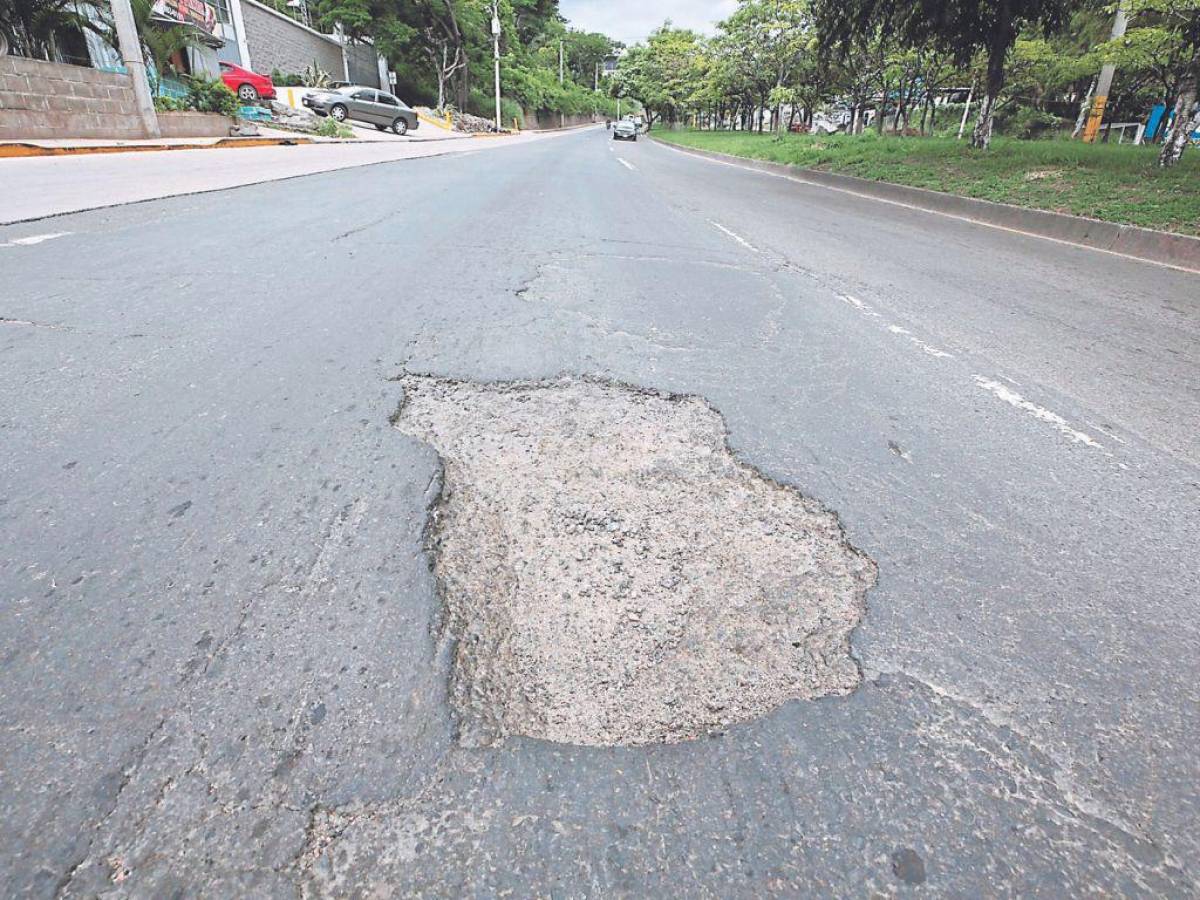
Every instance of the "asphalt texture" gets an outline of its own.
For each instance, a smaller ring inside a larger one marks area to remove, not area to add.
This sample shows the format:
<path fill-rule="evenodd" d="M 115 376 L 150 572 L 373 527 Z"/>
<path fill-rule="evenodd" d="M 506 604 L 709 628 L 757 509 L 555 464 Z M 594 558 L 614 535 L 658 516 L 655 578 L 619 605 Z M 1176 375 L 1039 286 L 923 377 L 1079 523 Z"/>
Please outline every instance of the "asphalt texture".
<path fill-rule="evenodd" d="M 599 130 L 477 154 L 416 159 L 0 227 L 0 892 L 7 896 L 531 896 L 1196 895 L 1200 878 L 1200 615 L 1200 553 L 1200 276 L 717 166 L 646 141 L 615 145 Z M 434 449 L 393 427 L 407 373 L 481 382 L 586 376 L 703 398 L 724 417 L 729 445 L 742 461 L 837 512 L 849 541 L 879 567 L 851 646 L 864 680 L 851 695 L 789 702 L 763 717 L 693 741 L 632 747 L 579 747 L 512 735 L 499 747 L 464 747 L 447 693 L 453 647 L 436 638 L 441 610 L 425 539 L 443 479 Z"/>

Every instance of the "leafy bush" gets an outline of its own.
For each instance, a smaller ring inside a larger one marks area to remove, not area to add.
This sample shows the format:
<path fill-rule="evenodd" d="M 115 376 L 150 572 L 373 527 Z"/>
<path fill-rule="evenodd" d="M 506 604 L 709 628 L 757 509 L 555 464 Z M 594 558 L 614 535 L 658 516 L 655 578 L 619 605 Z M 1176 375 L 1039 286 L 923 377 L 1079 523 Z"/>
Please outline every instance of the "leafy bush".
<path fill-rule="evenodd" d="M 331 117 L 327 117 L 322 119 L 315 132 L 316 135 L 324 137 L 351 138 L 355 136 L 353 129 L 343 123 L 339 123 Z"/>
<path fill-rule="evenodd" d="M 996 127 L 999 132 L 1008 136 L 1026 139 L 1050 137 L 1064 125 L 1064 121 L 1054 114 L 1026 106 L 1018 106 L 1000 111 L 996 115 Z"/>
<path fill-rule="evenodd" d="M 272 82 L 275 86 L 290 87 L 295 87 L 306 86 L 304 82 L 304 76 L 302 73 L 286 72 L 281 72 L 278 68 L 274 68 L 270 75 Z"/>
<path fill-rule="evenodd" d="M 187 94 L 183 101 L 186 108 L 204 112 L 212 112 L 231 117 L 236 116 L 239 104 L 236 95 L 218 78 L 211 78 L 201 75 L 186 76 Z"/>
<path fill-rule="evenodd" d="M 189 109 L 185 101 L 181 99 L 163 95 L 154 95 L 153 102 L 156 111 L 181 111 Z"/>
<path fill-rule="evenodd" d="M 525 125 L 524 118 L 524 112 L 519 104 L 514 100 L 507 98 L 502 98 L 501 103 L 501 115 L 502 125 L 506 128 L 511 128 L 515 118 L 519 129 L 523 129 Z"/>

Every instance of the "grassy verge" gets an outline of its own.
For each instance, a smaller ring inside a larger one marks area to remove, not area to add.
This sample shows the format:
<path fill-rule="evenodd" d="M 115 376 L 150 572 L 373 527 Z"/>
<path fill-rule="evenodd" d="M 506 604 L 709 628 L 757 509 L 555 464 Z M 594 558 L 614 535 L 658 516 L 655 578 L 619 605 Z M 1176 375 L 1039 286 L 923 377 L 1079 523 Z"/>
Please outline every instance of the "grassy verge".
<path fill-rule="evenodd" d="M 763 135 L 741 132 L 655 131 L 654 136 L 680 145 L 746 157 L 784 163 L 1018 205 L 1192 235 L 1200 235 L 1200 152 L 1189 148 L 1181 164 L 1166 171 L 1156 167 L 1156 148 L 1127 145 L 1089 145 L 1066 141 L 1026 141 L 996 138 L 990 151 L 983 154 L 952 138 L 908 138 L 867 134 L 859 136 Z"/>

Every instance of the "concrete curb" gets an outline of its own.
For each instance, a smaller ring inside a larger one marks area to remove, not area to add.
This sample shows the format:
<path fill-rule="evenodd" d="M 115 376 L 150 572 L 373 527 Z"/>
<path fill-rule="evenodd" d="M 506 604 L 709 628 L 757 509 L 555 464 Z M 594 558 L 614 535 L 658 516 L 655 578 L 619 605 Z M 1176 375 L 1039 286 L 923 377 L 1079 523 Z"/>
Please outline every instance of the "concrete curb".
<path fill-rule="evenodd" d="M 35 144 L 17 142 L 0 144 L 0 158 L 21 158 L 46 156 L 84 155 L 135 152 L 156 152 L 182 150 L 243 148 L 271 146 L 288 146 L 315 143 L 309 137 L 290 138 L 225 138 L 214 142 L 161 144 L 120 144 L 85 146 L 46 147 Z"/>
<path fill-rule="evenodd" d="M 782 176 L 801 182 L 842 191 L 871 199 L 900 204 L 981 224 L 1029 234 L 1193 271 L 1200 272 L 1200 238 L 983 200 L 795 166 L 686 147 L 652 138 L 658 143 L 673 150 Z"/>

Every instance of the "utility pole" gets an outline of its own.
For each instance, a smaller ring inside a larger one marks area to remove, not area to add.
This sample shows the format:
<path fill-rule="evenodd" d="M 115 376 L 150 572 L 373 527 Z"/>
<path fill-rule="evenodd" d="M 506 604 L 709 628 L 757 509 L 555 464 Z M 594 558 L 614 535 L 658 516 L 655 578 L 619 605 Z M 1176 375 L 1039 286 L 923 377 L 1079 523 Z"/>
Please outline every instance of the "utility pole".
<path fill-rule="evenodd" d="M 149 87 L 149 83 L 141 46 L 129 0 L 111 0 L 112 15 L 118 39 L 119 49 L 124 65 L 131 79 L 139 117 L 147 138 L 159 138 L 161 134 Z"/>
<path fill-rule="evenodd" d="M 564 41 L 560 38 L 559 45 L 559 74 L 560 88 L 564 83 Z M 565 127 L 565 113 L 560 109 L 560 127 Z"/>
<path fill-rule="evenodd" d="M 494 78 L 495 100 L 495 124 L 498 133 L 502 128 L 501 119 L 502 114 L 501 109 L 500 55 L 500 46 L 499 41 L 501 33 L 501 25 L 498 13 L 498 0 L 493 1 L 493 14 L 491 23 L 494 48 Z"/>
<path fill-rule="evenodd" d="M 1082 140 L 1086 143 L 1094 143 L 1098 135 L 1105 114 L 1108 97 L 1115 72 L 1115 66 L 1109 62 L 1102 66 L 1097 82 L 1090 114 L 1083 132 Z M 1117 7 L 1110 37 L 1113 41 L 1124 36 L 1127 23 L 1127 15 L 1124 0 Z"/>

